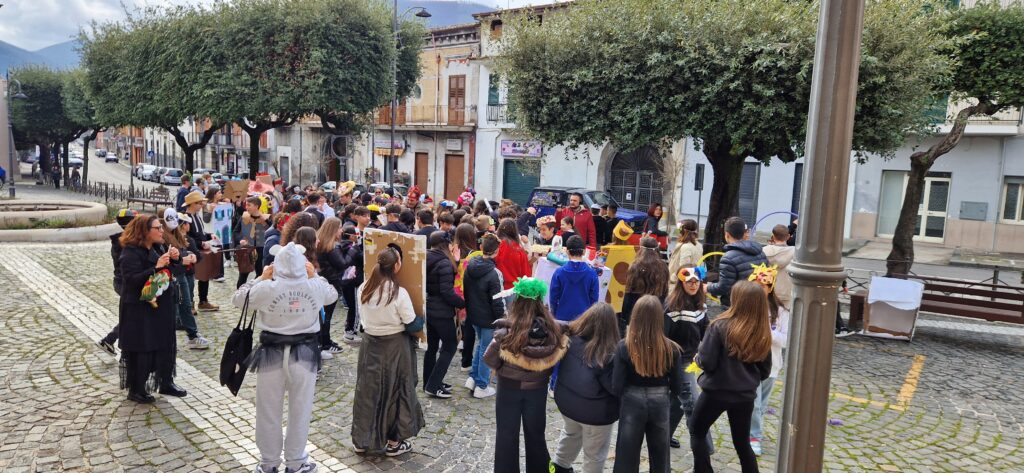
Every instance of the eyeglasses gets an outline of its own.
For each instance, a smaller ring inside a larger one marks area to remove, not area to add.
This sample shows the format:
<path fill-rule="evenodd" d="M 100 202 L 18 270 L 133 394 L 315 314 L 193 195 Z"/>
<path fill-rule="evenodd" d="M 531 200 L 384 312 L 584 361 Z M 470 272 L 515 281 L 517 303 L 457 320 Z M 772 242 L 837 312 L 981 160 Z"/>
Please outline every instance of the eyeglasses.
<path fill-rule="evenodd" d="M 157 225 L 159 226 L 152 226 L 150 227 L 151 229 L 162 230 L 160 231 L 164 230 L 164 227 L 161 225 Z"/>

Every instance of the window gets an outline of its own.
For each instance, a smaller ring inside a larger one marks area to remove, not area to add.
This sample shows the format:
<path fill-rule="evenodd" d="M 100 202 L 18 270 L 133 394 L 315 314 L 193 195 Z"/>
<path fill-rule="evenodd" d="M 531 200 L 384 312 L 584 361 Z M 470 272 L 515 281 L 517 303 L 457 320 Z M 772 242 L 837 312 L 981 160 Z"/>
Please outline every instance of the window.
<path fill-rule="evenodd" d="M 1003 203 L 1001 211 L 1001 220 L 1006 223 L 1024 224 L 1024 209 L 1022 209 L 1022 201 L 1024 197 L 1024 178 L 1008 177 L 1004 186 L 1003 199 Z"/>
<path fill-rule="evenodd" d="M 490 34 L 491 39 L 498 39 L 501 37 L 503 24 L 501 20 L 494 20 L 491 22 L 490 29 L 491 33 Z"/>
<path fill-rule="evenodd" d="M 492 73 L 489 78 L 488 93 L 488 105 L 500 105 L 500 76 L 496 73 Z"/>

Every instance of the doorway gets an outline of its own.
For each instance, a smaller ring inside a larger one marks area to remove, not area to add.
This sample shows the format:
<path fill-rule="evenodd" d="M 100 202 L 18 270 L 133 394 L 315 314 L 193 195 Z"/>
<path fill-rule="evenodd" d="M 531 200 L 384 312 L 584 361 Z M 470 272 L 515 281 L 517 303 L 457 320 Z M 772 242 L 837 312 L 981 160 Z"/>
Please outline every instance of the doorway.
<path fill-rule="evenodd" d="M 415 160 L 414 181 L 416 186 L 418 186 L 421 192 L 427 192 L 428 176 L 428 165 L 429 157 L 428 153 L 423 153 L 417 152 L 415 155 Z"/>
<path fill-rule="evenodd" d="M 951 183 L 951 173 L 929 173 L 922 188 L 922 196 L 915 222 L 914 240 L 943 243 L 948 207 L 948 200 Z M 895 231 L 909 179 L 909 173 L 905 171 L 883 171 L 877 234 L 883 237 L 892 237 Z"/>
<path fill-rule="evenodd" d="M 445 155 L 445 198 L 453 200 L 464 190 L 464 176 L 465 178 L 464 163 L 465 159 L 463 155 Z"/>
<path fill-rule="evenodd" d="M 612 162 L 608 180 L 611 184 L 608 189 L 613 198 L 619 203 L 620 207 L 639 211 L 646 212 L 652 202 L 662 202 L 662 177 L 659 163 L 662 158 L 656 148 L 648 145 L 632 152 L 616 154 Z"/>
<path fill-rule="evenodd" d="M 738 205 L 739 216 L 744 220 L 748 227 L 752 227 L 756 224 L 758 215 L 757 214 L 759 192 L 760 170 L 762 165 L 758 162 L 753 163 L 744 163 L 740 181 Z"/>

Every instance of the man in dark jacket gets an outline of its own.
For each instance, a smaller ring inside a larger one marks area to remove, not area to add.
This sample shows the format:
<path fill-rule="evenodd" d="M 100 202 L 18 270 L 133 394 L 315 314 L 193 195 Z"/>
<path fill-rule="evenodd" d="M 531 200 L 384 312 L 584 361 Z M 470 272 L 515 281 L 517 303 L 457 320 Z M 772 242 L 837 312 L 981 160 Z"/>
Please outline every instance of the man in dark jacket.
<path fill-rule="evenodd" d="M 430 236 L 434 232 L 438 230 L 434 225 L 434 218 L 433 213 L 429 210 L 424 209 L 418 211 L 416 214 L 416 221 L 418 228 L 414 235 Z"/>
<path fill-rule="evenodd" d="M 185 198 L 191 191 L 191 179 L 188 175 L 184 175 L 181 179 L 181 185 L 177 191 L 175 205 L 175 209 L 180 211 L 184 211 L 183 207 L 185 202 Z"/>
<path fill-rule="evenodd" d="M 730 294 L 732 287 L 737 281 L 747 279 L 753 272 L 753 265 L 768 264 L 768 260 L 764 253 L 760 244 L 749 240 L 749 231 L 743 220 L 738 217 L 731 217 L 725 221 L 725 236 L 726 244 L 724 248 L 725 254 L 719 262 L 719 278 L 717 282 L 707 285 L 706 292 L 720 298 L 723 307 L 728 307 L 730 303 Z"/>
<path fill-rule="evenodd" d="M 424 355 L 423 368 L 424 389 L 432 397 L 446 399 L 451 397 L 451 392 L 443 383 L 445 375 L 457 349 L 457 329 L 454 319 L 456 309 L 465 308 L 465 302 L 454 290 L 455 273 L 455 263 L 445 249 L 450 246 L 450 241 L 447 233 L 437 230 L 428 237 L 428 245 L 430 249 L 427 254 L 426 273 L 426 317 L 428 346 Z"/>
<path fill-rule="evenodd" d="M 493 336 L 495 321 L 503 317 L 505 312 L 504 299 L 492 297 L 503 290 L 503 278 L 495 263 L 494 258 L 497 254 L 501 242 L 491 234 L 483 238 L 481 245 L 482 256 L 471 259 L 466 270 L 464 280 L 464 290 L 467 312 L 467 319 L 473 327 L 476 339 L 476 348 L 469 377 L 466 381 L 465 387 L 473 391 L 474 398 L 484 398 L 492 396 L 496 393 L 494 387 L 488 386 L 490 378 L 490 370 L 483 360 L 483 355 Z"/>
<path fill-rule="evenodd" d="M 383 230 L 405 233 L 412 233 L 407 226 L 400 222 L 401 207 L 397 204 L 387 204 L 384 209 L 387 220 L 387 224 L 380 228 Z"/>

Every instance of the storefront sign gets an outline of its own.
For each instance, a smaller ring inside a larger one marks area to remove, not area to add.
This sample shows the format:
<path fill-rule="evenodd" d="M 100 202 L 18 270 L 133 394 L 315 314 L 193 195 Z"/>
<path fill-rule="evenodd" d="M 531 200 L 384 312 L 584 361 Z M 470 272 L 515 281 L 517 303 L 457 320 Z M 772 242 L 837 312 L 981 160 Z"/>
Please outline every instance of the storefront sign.
<path fill-rule="evenodd" d="M 501 152 L 502 156 L 511 157 L 521 157 L 540 158 L 542 155 L 542 143 L 539 141 L 525 140 L 501 140 Z"/>
<path fill-rule="evenodd" d="M 450 138 L 446 140 L 446 150 L 451 151 L 462 151 L 462 138 Z"/>
<path fill-rule="evenodd" d="M 389 154 L 388 145 L 388 140 L 375 140 L 374 145 L 375 154 L 382 156 L 386 156 Z M 400 156 L 404 153 L 405 141 L 397 141 L 397 140 L 392 143 L 392 153 L 396 156 Z"/>

